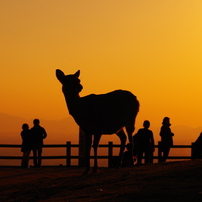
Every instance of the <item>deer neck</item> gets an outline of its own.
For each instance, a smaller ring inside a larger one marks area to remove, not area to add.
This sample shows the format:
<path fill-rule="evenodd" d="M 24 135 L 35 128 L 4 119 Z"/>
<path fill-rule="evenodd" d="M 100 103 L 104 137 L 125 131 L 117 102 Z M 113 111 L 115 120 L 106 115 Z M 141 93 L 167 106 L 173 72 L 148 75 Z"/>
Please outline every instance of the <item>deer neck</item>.
<path fill-rule="evenodd" d="M 71 116 L 72 115 L 75 119 L 78 115 L 80 106 L 80 97 L 79 95 L 71 96 L 65 95 L 65 99 L 67 104 L 68 110 Z"/>

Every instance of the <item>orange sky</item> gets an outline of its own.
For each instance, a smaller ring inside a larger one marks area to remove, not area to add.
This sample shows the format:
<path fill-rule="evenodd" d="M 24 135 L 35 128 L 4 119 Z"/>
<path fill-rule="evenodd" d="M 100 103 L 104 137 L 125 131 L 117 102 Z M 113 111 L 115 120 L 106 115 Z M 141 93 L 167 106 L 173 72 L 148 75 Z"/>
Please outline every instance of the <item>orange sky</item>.
<path fill-rule="evenodd" d="M 102 1 L 98 0 L 70 0 L 66 1 L 44 0 L 29 1 L 25 0 L 1 0 L 0 5 L 0 70 L 1 76 L 0 89 L 0 113 L 4 113 L 25 118 L 39 118 L 60 120 L 68 115 L 60 84 L 55 76 L 55 69 L 60 68 L 67 74 L 74 73 L 79 69 L 81 70 L 81 82 L 84 87 L 81 96 L 93 93 L 105 93 L 117 89 L 125 89 L 135 93 L 141 105 L 137 120 L 137 128 L 141 127 L 142 123 L 145 119 L 150 120 L 151 125 L 160 127 L 164 116 L 170 116 L 172 125 L 187 125 L 193 127 L 202 126 L 202 109 L 201 105 L 202 101 L 201 91 L 202 61 L 201 53 L 202 49 L 202 0 L 193 1 L 187 0 L 129 0 L 125 1 L 113 0 Z"/>

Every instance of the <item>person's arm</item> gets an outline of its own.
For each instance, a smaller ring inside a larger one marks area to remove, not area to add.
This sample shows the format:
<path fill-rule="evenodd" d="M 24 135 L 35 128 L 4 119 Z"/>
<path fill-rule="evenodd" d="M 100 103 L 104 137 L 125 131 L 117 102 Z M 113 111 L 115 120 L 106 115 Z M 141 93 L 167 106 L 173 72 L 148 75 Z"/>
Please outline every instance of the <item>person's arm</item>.
<path fill-rule="evenodd" d="M 21 135 L 22 140 L 24 140 L 24 134 L 22 130 Z"/>
<path fill-rule="evenodd" d="M 152 150 L 155 151 L 154 145 L 154 141 L 153 132 L 151 130 L 151 142 Z"/>
<path fill-rule="evenodd" d="M 161 137 L 164 136 L 164 127 L 161 127 L 160 131 L 160 135 Z"/>
<path fill-rule="evenodd" d="M 44 140 L 47 136 L 46 130 L 43 128 L 44 132 L 43 133 L 43 138 Z"/>

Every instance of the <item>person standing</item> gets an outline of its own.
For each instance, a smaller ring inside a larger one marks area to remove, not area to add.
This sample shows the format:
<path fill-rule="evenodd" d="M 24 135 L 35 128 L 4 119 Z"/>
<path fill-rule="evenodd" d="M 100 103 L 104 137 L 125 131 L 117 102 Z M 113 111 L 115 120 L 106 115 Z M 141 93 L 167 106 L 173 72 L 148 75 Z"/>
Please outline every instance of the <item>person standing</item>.
<path fill-rule="evenodd" d="M 161 150 L 163 154 L 161 162 L 166 162 L 166 160 L 168 157 L 170 149 L 173 145 L 173 138 L 174 134 L 171 131 L 170 126 L 171 126 L 170 122 L 170 118 L 168 117 L 164 117 L 162 124 L 161 131 L 160 129 L 161 143 Z"/>
<path fill-rule="evenodd" d="M 134 148 L 135 152 L 136 150 L 137 158 L 137 165 L 142 164 L 142 163 L 143 153 L 145 157 L 145 164 L 147 164 L 151 162 L 151 158 L 154 151 L 154 142 L 153 133 L 150 129 L 149 131 L 150 123 L 148 120 L 145 120 L 143 124 L 143 128 L 139 129 L 137 133 L 133 136 Z"/>
<path fill-rule="evenodd" d="M 33 137 L 34 148 L 33 149 L 33 155 L 34 167 L 39 167 L 41 166 L 42 158 L 41 159 L 42 155 L 43 139 L 45 139 L 47 136 L 46 130 L 42 127 L 41 128 L 39 119 L 34 119 L 33 122 L 34 126 L 31 129 L 31 130 Z"/>
<path fill-rule="evenodd" d="M 24 123 L 22 126 L 21 136 L 22 140 L 21 150 L 23 153 L 21 165 L 24 168 L 29 168 L 29 165 L 28 167 L 30 153 L 33 148 L 32 139 L 32 135 L 30 130 L 29 129 L 29 128 L 28 124 Z"/>

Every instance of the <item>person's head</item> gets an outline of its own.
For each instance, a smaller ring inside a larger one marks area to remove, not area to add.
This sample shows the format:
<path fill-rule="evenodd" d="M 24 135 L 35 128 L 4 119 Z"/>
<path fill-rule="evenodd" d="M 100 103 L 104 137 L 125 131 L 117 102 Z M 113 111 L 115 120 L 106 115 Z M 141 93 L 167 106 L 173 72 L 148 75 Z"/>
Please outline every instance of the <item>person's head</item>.
<path fill-rule="evenodd" d="M 162 124 L 165 125 L 170 125 L 170 118 L 168 117 L 164 117 Z"/>
<path fill-rule="evenodd" d="M 27 125 L 26 123 L 22 125 L 22 129 L 24 130 L 28 130 L 29 128 L 28 123 Z"/>
<path fill-rule="evenodd" d="M 150 126 L 150 122 L 147 120 L 145 120 L 143 124 L 143 127 L 148 129 Z"/>
<path fill-rule="evenodd" d="M 35 126 L 40 124 L 40 123 L 39 119 L 35 119 L 34 118 L 33 123 Z"/>

